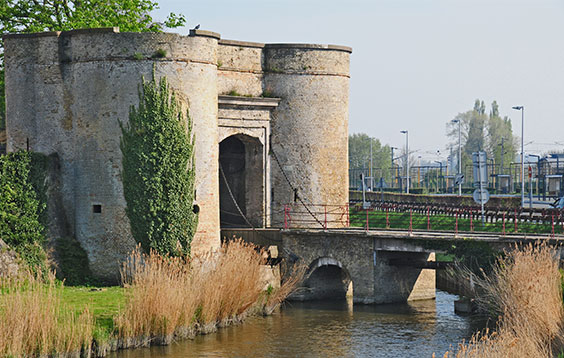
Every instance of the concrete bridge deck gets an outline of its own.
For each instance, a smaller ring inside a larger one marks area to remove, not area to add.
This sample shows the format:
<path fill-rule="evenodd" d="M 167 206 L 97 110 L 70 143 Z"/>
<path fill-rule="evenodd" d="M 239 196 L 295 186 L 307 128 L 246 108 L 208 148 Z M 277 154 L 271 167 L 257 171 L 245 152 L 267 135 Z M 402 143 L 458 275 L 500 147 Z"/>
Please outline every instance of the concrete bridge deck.
<path fill-rule="evenodd" d="M 356 303 L 381 303 L 402 302 L 410 300 L 431 299 L 435 297 L 435 270 L 425 267 L 433 267 L 428 263 L 435 262 L 435 252 L 446 251 L 447 247 L 461 241 L 487 244 L 495 251 L 510 249 L 516 245 L 544 241 L 558 246 L 564 241 L 564 237 L 547 235 L 503 235 L 490 233 L 464 232 L 459 233 L 418 231 L 343 229 L 290 229 L 223 229 L 222 236 L 226 238 L 239 237 L 260 246 L 277 246 L 282 258 L 291 263 L 297 263 L 308 267 L 302 290 L 293 298 L 300 299 L 310 299 L 351 295 Z"/>

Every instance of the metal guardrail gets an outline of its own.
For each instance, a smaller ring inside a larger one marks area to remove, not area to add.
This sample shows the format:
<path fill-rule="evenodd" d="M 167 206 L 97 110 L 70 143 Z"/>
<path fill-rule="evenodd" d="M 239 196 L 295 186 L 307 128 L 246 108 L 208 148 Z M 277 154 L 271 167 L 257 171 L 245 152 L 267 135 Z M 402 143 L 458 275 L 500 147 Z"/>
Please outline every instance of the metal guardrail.
<path fill-rule="evenodd" d="M 331 227 L 349 227 L 350 223 L 349 210 L 349 205 L 307 204 L 307 208 L 298 203 L 284 205 L 284 229 L 299 228 L 320 228 L 327 229 Z"/>
<path fill-rule="evenodd" d="M 393 202 L 373 202 L 369 208 L 363 209 L 361 205 L 357 205 L 351 208 L 353 225 L 363 224 L 366 230 L 378 227 L 382 228 L 399 227 L 412 231 L 416 225 L 418 231 L 436 231 L 436 226 L 449 232 L 470 231 L 480 231 L 481 217 L 480 208 L 469 206 L 439 205 Z M 483 226 L 488 225 L 487 230 L 498 232 L 504 235 L 509 232 L 520 233 L 539 233 L 543 232 L 552 235 L 564 233 L 564 210 L 544 208 L 545 209 L 526 208 L 512 209 L 490 208 L 484 211 L 484 217 Z M 381 213 L 375 221 L 373 213 Z M 359 220 L 359 212 L 364 216 L 364 220 Z M 385 215 L 385 223 L 383 219 Z"/>
<path fill-rule="evenodd" d="M 341 205 L 309 204 L 307 209 L 300 204 L 288 204 L 284 206 L 284 229 L 298 229 L 311 228 L 324 230 L 338 228 L 359 227 L 365 230 L 394 228 L 411 231 L 415 230 L 419 231 L 468 232 L 495 232 L 502 235 L 513 233 L 542 233 L 552 236 L 559 234 L 564 234 L 564 210 L 548 208 L 521 208 L 515 209 L 489 208 L 484 211 L 484 222 L 481 221 L 481 212 L 479 207 L 395 202 L 372 202 L 369 208 L 363 208 L 361 204 Z"/>

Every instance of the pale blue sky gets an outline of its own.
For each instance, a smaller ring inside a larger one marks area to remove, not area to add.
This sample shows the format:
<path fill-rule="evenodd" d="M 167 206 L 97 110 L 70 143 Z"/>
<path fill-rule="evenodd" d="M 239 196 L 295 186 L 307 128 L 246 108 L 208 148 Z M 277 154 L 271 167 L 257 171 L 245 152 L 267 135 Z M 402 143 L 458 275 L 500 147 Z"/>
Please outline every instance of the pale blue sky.
<path fill-rule="evenodd" d="M 448 141 L 445 135 L 445 124 L 458 113 L 471 109 L 476 98 L 484 100 L 488 106 L 495 99 L 499 102 L 501 115 L 509 115 L 513 122 L 514 133 L 521 135 L 520 113 L 510 109 L 516 105 L 525 105 L 525 134 L 526 152 L 534 153 L 564 149 L 564 2 L 560 0 L 426 0 L 325 1 L 309 0 L 271 1 L 265 0 L 201 1 L 159 0 L 161 9 L 154 15 L 158 20 L 170 11 L 185 14 L 189 23 L 186 29 L 173 30 L 183 34 L 198 23 L 203 29 L 219 32 L 222 38 L 262 42 L 282 42 L 327 43 L 352 46 L 349 133 L 364 132 L 379 139 L 384 143 L 399 147 L 404 144 L 404 136 L 398 132 L 404 129 L 410 130 L 410 150 L 415 150 L 425 158 L 435 160 L 437 148 L 444 153 Z"/>

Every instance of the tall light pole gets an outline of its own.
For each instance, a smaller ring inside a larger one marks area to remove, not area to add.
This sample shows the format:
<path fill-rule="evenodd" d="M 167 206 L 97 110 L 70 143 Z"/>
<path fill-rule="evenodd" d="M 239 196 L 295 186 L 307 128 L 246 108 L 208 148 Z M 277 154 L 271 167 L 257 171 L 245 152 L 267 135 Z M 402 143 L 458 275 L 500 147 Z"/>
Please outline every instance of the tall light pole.
<path fill-rule="evenodd" d="M 515 106 L 511 108 L 515 110 L 520 110 L 522 114 L 521 139 L 521 207 L 524 207 L 524 106 Z"/>
<path fill-rule="evenodd" d="M 370 187 L 373 192 L 373 175 L 372 171 L 373 165 L 373 146 L 372 148 L 373 140 L 371 136 L 370 139 L 370 166 L 369 171 L 370 183 Z"/>
<path fill-rule="evenodd" d="M 410 194 L 409 193 L 410 180 L 409 175 L 409 157 L 408 134 L 408 130 L 403 130 L 399 132 L 402 133 L 406 135 L 406 153 L 405 151 L 406 159 L 406 193 Z"/>
<path fill-rule="evenodd" d="M 392 146 L 391 149 L 391 186 L 393 189 L 394 185 L 394 181 L 395 183 L 394 176 L 394 169 L 393 165 L 394 159 L 394 149 L 399 149 L 397 148 Z"/>
<path fill-rule="evenodd" d="M 457 176 L 459 181 L 458 186 L 458 195 L 461 196 L 461 188 L 462 184 L 461 177 L 461 122 L 459 119 L 455 119 L 450 122 L 454 123 L 458 123 L 458 140 L 459 138 L 458 145 L 458 165 Z"/>

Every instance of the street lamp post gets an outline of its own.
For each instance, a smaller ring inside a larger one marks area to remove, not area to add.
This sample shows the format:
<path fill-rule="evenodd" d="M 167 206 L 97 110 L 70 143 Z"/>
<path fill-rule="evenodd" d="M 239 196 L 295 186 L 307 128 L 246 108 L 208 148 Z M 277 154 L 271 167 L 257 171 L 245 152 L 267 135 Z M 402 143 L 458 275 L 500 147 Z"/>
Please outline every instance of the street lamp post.
<path fill-rule="evenodd" d="M 406 159 L 406 193 L 409 194 L 410 181 L 409 174 L 409 153 L 408 130 L 403 130 L 399 132 L 402 133 L 406 135 L 406 153 L 405 151 Z"/>
<path fill-rule="evenodd" d="M 521 139 L 521 207 L 524 207 L 524 106 L 513 106 L 512 109 L 519 110 L 520 110 L 522 114 Z"/>
<path fill-rule="evenodd" d="M 394 160 L 394 149 L 399 149 L 395 147 L 390 147 L 391 149 L 391 184 L 392 189 L 394 186 L 394 181 L 395 183 L 394 176 L 394 168 L 393 164 Z"/>
<path fill-rule="evenodd" d="M 440 179 L 442 176 L 442 162 L 440 161 L 434 161 L 439 164 L 440 169 L 439 173 L 437 177 L 437 193 L 439 193 L 439 189 Z"/>
<path fill-rule="evenodd" d="M 417 183 L 417 187 L 420 188 L 421 184 L 420 176 L 421 170 L 421 156 L 418 156 L 418 168 Z"/>
<path fill-rule="evenodd" d="M 370 182 L 370 187 L 372 191 L 373 189 L 373 172 L 372 174 L 373 166 L 373 146 L 372 148 L 373 141 L 371 137 L 370 138 L 370 166 L 369 170 Z"/>
<path fill-rule="evenodd" d="M 458 123 L 458 151 L 458 163 L 457 178 L 459 182 L 458 185 L 458 195 L 461 196 L 461 188 L 462 184 L 461 179 L 461 122 L 459 119 L 456 119 L 452 120 L 452 123 Z"/>

